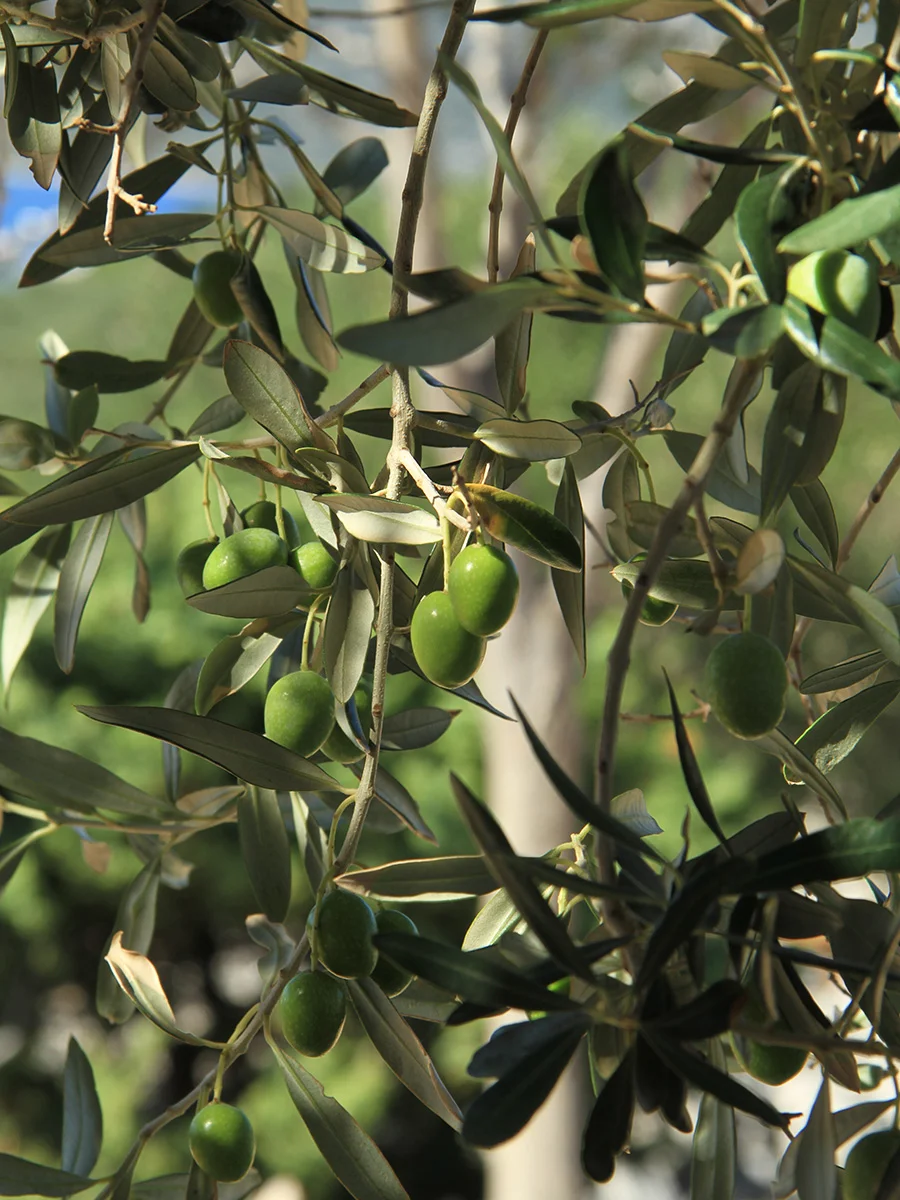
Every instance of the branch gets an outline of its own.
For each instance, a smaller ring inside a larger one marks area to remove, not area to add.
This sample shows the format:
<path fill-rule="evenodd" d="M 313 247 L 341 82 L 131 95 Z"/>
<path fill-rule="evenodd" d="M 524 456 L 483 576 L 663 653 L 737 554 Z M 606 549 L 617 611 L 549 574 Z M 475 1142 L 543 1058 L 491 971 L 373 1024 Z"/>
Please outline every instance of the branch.
<path fill-rule="evenodd" d="M 394 260 L 395 268 L 389 315 L 393 320 L 408 313 L 408 293 L 395 282 L 411 273 L 416 234 L 423 202 L 425 177 L 438 116 L 447 93 L 447 77 L 438 65 L 444 58 L 455 59 L 475 0 L 454 0 L 435 63 L 426 86 L 403 191 Z M 353 861 L 368 811 L 375 794 L 375 784 L 383 725 L 385 689 L 389 653 L 393 632 L 394 551 L 388 547 L 382 547 L 372 704 L 373 742 L 367 753 L 348 831 L 334 865 L 334 875 L 340 874 Z M 411 451 L 412 435 L 416 415 L 410 393 L 408 368 L 394 367 L 393 372 L 392 402 L 393 434 L 387 461 L 389 472 L 386 496 L 396 500 L 401 495 L 405 472 L 404 453 Z"/>
<path fill-rule="evenodd" d="M 705 483 L 741 412 L 758 377 L 760 360 L 744 360 L 733 377 L 734 381 L 716 421 L 700 448 L 685 478 L 679 495 L 657 527 L 652 543 L 630 596 L 608 659 L 607 681 L 596 776 L 597 800 L 604 811 L 610 811 L 614 790 L 613 782 L 618 724 L 626 676 L 630 665 L 630 647 L 644 602 L 664 560 L 668 546 L 681 529 L 686 515 L 702 494 Z M 596 850 L 600 882 L 614 883 L 614 848 L 609 839 L 598 832 Z M 618 912 L 607 913 L 614 928 Z"/>
<path fill-rule="evenodd" d="M 863 528 L 883 498 L 887 489 L 900 470 L 900 450 L 898 450 L 872 489 L 857 514 L 840 545 L 834 569 L 839 572 L 848 561 L 857 540 Z"/>
<path fill-rule="evenodd" d="M 401 452 L 401 461 L 404 468 L 417 485 L 422 493 L 432 505 L 439 517 L 444 518 L 464 532 L 469 533 L 471 528 L 470 523 L 461 513 L 449 508 L 447 502 L 442 498 L 426 472 L 419 464 L 410 450 L 405 450 Z"/>
<path fill-rule="evenodd" d="M 511 145 L 520 117 L 526 102 L 528 90 L 548 37 L 549 30 L 541 30 L 535 37 L 523 67 L 519 81 L 513 93 L 504 131 L 507 141 Z M 495 169 L 492 190 L 488 206 L 489 220 L 487 266 L 489 283 L 496 282 L 499 274 L 499 239 L 500 221 L 503 205 L 503 191 L 505 174 L 498 159 Z"/>
<path fill-rule="evenodd" d="M 130 128 L 132 112 L 137 94 L 143 79 L 144 66 L 165 6 L 165 0 L 147 0 L 144 23 L 137 41 L 129 70 L 124 81 L 124 95 L 117 119 L 111 128 L 114 138 L 114 145 L 109 168 L 107 188 L 107 211 L 103 236 L 106 243 L 112 245 L 116 215 L 116 201 L 121 200 L 132 208 L 136 215 L 155 211 L 155 205 L 146 203 L 140 195 L 133 196 L 121 187 L 121 167 L 125 141 Z"/>
<path fill-rule="evenodd" d="M 382 364 L 371 373 L 359 386 L 317 418 L 316 423 L 319 427 L 324 429 L 338 422 L 342 416 L 390 376 L 390 369 L 386 364 Z"/>

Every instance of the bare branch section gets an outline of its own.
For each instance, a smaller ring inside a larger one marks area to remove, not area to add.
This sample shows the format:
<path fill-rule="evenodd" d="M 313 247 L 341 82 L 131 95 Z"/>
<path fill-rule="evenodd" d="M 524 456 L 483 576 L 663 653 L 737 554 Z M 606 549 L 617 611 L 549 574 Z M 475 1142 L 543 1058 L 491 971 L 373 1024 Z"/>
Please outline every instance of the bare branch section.
<path fill-rule="evenodd" d="M 141 195 L 132 195 L 123 188 L 121 182 L 122 157 L 137 94 L 143 80 L 144 68 L 166 0 L 149 0 L 144 9 L 144 22 L 137 40 L 129 71 L 124 80 L 124 95 L 118 116 L 110 131 L 114 137 L 114 145 L 109 167 L 107 187 L 107 211 L 103 237 L 107 244 L 112 244 L 115 225 L 117 200 L 121 200 L 132 208 L 136 215 L 155 211 L 155 205 L 146 203 Z"/>
<path fill-rule="evenodd" d="M 541 30 L 535 37 L 523 67 L 520 78 L 511 98 L 510 108 L 504 130 L 507 141 L 511 144 L 527 99 L 528 91 L 548 37 L 549 30 Z M 503 206 L 503 193 L 505 174 L 499 161 L 495 168 L 492 189 L 488 207 L 489 219 L 487 265 L 489 282 L 496 282 L 499 275 L 499 241 L 500 223 Z"/>
<path fill-rule="evenodd" d="M 403 192 L 394 260 L 396 281 L 411 274 L 417 228 L 423 202 L 426 171 L 439 114 L 447 93 L 447 77 L 439 65 L 444 58 L 455 59 L 475 0 L 455 0 L 425 91 Z M 353 860 L 369 808 L 374 797 L 382 730 L 388 657 L 393 630 L 394 552 L 383 546 L 380 581 L 372 702 L 372 745 L 367 753 L 347 834 L 334 865 L 334 875 L 340 874 Z M 410 393 L 408 368 L 394 367 L 392 373 L 392 401 L 393 437 L 388 459 L 389 474 L 386 496 L 393 499 L 399 498 L 405 473 L 404 456 L 411 451 L 415 412 Z M 408 293 L 395 282 L 392 290 L 389 315 L 395 319 L 408 313 Z"/>
<path fill-rule="evenodd" d="M 614 792 L 614 772 L 617 735 L 625 681 L 630 664 L 631 645 L 643 604 L 665 558 L 668 546 L 681 529 L 686 515 L 702 495 L 705 483 L 741 412 L 756 381 L 760 367 L 759 360 L 745 360 L 740 371 L 734 373 L 731 387 L 718 418 L 702 444 L 684 480 L 678 497 L 657 527 L 652 543 L 630 596 L 608 659 L 607 682 L 598 756 L 596 781 L 597 801 L 603 809 L 609 812 Z M 599 875 L 602 882 L 612 883 L 614 875 L 614 849 L 609 839 L 598 833 L 596 847 Z M 617 913 L 607 913 L 615 926 Z"/>

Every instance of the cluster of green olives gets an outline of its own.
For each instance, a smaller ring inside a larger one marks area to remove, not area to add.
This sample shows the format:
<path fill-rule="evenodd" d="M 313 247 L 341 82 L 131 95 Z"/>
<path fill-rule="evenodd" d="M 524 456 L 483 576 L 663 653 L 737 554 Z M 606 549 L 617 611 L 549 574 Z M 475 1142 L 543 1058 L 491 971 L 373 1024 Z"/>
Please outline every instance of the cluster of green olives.
<path fill-rule="evenodd" d="M 256 1147 L 254 1131 L 250 1121 L 240 1109 L 221 1102 L 213 1102 L 200 1109 L 191 1121 L 189 1132 L 189 1147 L 195 1162 L 212 1179 L 224 1182 L 237 1181 L 246 1175 L 253 1163 Z"/>
<path fill-rule="evenodd" d="M 343 980 L 370 977 L 390 997 L 398 995 L 411 983 L 412 975 L 381 957 L 372 942 L 373 935 L 380 932 L 417 933 L 416 925 L 400 910 L 381 910 L 376 914 L 365 900 L 353 893 L 335 889 L 325 895 L 308 917 L 309 935 L 323 969 L 301 971 L 288 982 L 279 1000 L 279 1013 L 284 1035 L 289 1044 L 305 1056 L 317 1057 L 331 1049 L 340 1037 L 346 1019 L 347 997 Z"/>
<path fill-rule="evenodd" d="M 271 566 L 290 565 L 296 569 L 309 587 L 317 591 L 327 590 L 333 582 L 337 571 L 337 563 L 324 545 L 316 539 L 304 542 L 296 521 L 288 511 L 282 512 L 286 541 L 279 535 L 276 517 L 276 505 L 270 501 L 260 501 L 241 512 L 244 528 L 219 541 L 206 540 L 194 542 L 183 549 L 177 560 L 176 571 L 180 586 L 186 596 L 219 587 Z"/>
<path fill-rule="evenodd" d="M 468 682 L 479 668 L 484 656 L 487 637 L 498 632 L 509 620 L 515 608 L 519 587 L 518 573 L 510 557 L 501 549 L 481 544 L 472 544 L 460 553 L 450 567 L 446 591 L 429 593 L 418 604 L 412 618 L 410 634 L 413 653 L 421 671 L 431 682 L 443 687 L 456 688 Z"/>

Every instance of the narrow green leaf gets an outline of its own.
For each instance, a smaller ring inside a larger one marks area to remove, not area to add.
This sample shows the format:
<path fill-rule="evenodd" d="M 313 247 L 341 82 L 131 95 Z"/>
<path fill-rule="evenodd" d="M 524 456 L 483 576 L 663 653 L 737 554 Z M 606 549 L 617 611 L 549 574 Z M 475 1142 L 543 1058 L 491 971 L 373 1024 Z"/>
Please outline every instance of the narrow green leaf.
<path fill-rule="evenodd" d="M 838 1193 L 838 1177 L 835 1155 L 836 1148 L 834 1123 L 830 1105 L 830 1086 L 827 1074 L 823 1080 L 805 1126 L 799 1136 L 800 1143 L 796 1164 L 796 1181 L 799 1200 L 834 1200 Z"/>
<path fill-rule="evenodd" d="M 452 772 L 450 778 L 454 795 L 472 832 L 500 886 L 505 888 L 515 906 L 534 934 L 550 953 L 579 977 L 592 982 L 593 976 L 582 955 L 569 936 L 567 928 L 545 900 L 524 869 L 520 868 L 511 846 L 502 829 L 488 809 Z"/>
<path fill-rule="evenodd" d="M 404 711 L 386 718 L 382 728 L 382 750 L 394 751 L 420 749 L 433 744 L 447 731 L 459 711 L 450 711 L 435 707 L 423 707 Z"/>
<path fill-rule="evenodd" d="M 291 1098 L 320 1152 L 339 1181 L 356 1200 L 410 1200 L 379 1148 L 339 1103 L 327 1095 L 319 1082 L 295 1059 L 286 1055 L 278 1047 L 273 1047 Z"/>
<path fill-rule="evenodd" d="M 734 1110 L 709 1093 L 705 1093 L 701 1096 L 696 1126 L 692 1142 L 691 1177 L 691 1200 L 708 1200 L 712 1197 L 731 1197 L 735 1189 L 737 1148 Z"/>
<path fill-rule="evenodd" d="M 195 712 L 204 717 L 217 703 L 238 691 L 253 678 L 278 649 L 284 636 L 296 628 L 300 618 L 288 617 L 281 621 L 264 621 L 259 629 L 254 625 L 238 633 L 227 637 L 217 644 L 204 661 L 197 682 L 195 702 Z"/>
<path fill-rule="evenodd" d="M 652 21 L 662 20 L 715 9 L 713 0 L 559 0 L 544 0 L 538 3 L 513 5 L 480 12 L 471 19 L 505 23 L 520 21 L 537 28 L 553 28 L 616 16 L 626 15 L 632 19 Z"/>
<path fill-rule="evenodd" d="M 10 141 L 21 156 L 30 160 L 30 168 L 36 182 L 45 190 L 49 189 L 56 169 L 62 145 L 62 133 L 55 73 L 51 64 L 36 66 L 26 59 L 19 59 L 15 90 L 9 107 L 8 130 Z"/>
<path fill-rule="evenodd" d="M 163 740 L 204 758 L 248 783 L 276 790 L 341 791 L 340 786 L 321 769 L 295 753 L 261 736 L 210 718 L 166 708 L 118 706 L 76 706 L 80 712 L 94 720 L 132 730 Z"/>
<path fill-rule="evenodd" d="M 403 860 L 375 867 L 352 871 L 339 877 L 340 886 L 381 899 L 404 899 L 417 902 L 451 900 L 486 894 L 497 890 L 497 881 L 487 868 L 481 855 L 426 858 Z"/>
<path fill-rule="evenodd" d="M 734 510 L 755 515 L 760 512 L 760 475 L 755 469 L 747 463 L 747 478 L 744 482 L 731 470 L 726 456 L 720 455 L 706 481 L 705 492 Z M 683 471 L 689 470 L 703 441 L 699 434 L 670 430 L 664 430 L 663 435 L 667 448 Z"/>
<path fill-rule="evenodd" d="M 528 462 L 542 462 L 567 457 L 577 452 L 582 446 L 581 438 L 559 422 L 544 420 L 523 421 L 511 419 L 496 419 L 484 423 L 475 431 L 474 438 L 482 443 L 495 453 L 505 457 L 522 459 Z"/>
<path fill-rule="evenodd" d="M 364 669 L 372 633 L 372 626 L 375 610 L 374 602 L 368 589 L 349 566 L 339 572 L 334 584 L 325 622 L 323 655 L 326 675 L 336 699 L 341 704 L 347 704 L 354 693 Z"/>
<path fill-rule="evenodd" d="M 399 365 L 424 366 L 454 361 L 476 349 L 501 331 L 523 312 L 545 309 L 568 309 L 584 311 L 586 306 L 567 299 L 557 287 L 536 278 L 523 278 L 484 287 L 455 301 L 435 306 L 405 318 L 351 327 L 337 337 L 338 344 L 346 350 Z"/>
<path fill-rule="evenodd" d="M 248 342 L 232 339 L 226 343 L 223 365 L 226 380 L 233 396 L 249 415 L 292 452 L 299 446 L 318 445 L 333 448 L 332 441 L 315 426 L 294 383 L 281 365 L 266 351 Z"/>
<path fill-rule="evenodd" d="M 466 952 L 442 943 L 409 934 L 376 934 L 374 940 L 379 950 L 390 960 L 451 993 L 474 1003 L 494 1009 L 517 1008 L 542 1011 L 573 1011 L 579 1007 L 574 1001 L 537 983 L 520 971 L 478 951 Z"/>
<path fill-rule="evenodd" d="M 87 813 L 104 810 L 154 818 L 171 815 L 172 811 L 166 803 L 134 787 L 103 767 L 67 750 L 37 740 L 19 736 L 6 729 L 0 729 L 0 787 L 26 797 L 40 807 L 48 810 L 67 809 Z"/>
<path fill-rule="evenodd" d="M 291 895 L 291 862 L 289 841 L 276 793 L 270 789 L 252 787 L 238 800 L 237 811 L 239 840 L 242 858 L 256 899 L 265 915 L 272 921 L 278 923 L 284 921 L 289 907 Z"/>
<path fill-rule="evenodd" d="M 580 219 L 584 233 L 589 237 L 600 272 L 615 289 L 639 304 L 643 303 L 645 286 L 643 264 L 648 227 L 647 213 L 642 200 L 634 186 L 626 143 L 621 135 L 602 151 L 588 168 L 579 201 Z"/>
<path fill-rule="evenodd" d="M 547 1099 L 585 1034 L 585 1024 L 574 1023 L 554 1029 L 554 1037 L 549 1037 L 529 1054 L 525 1055 L 494 1084 L 472 1103 L 466 1113 L 463 1125 L 463 1136 L 468 1143 L 482 1147 L 493 1147 L 509 1140 L 523 1128 Z"/>
<path fill-rule="evenodd" d="M 348 991 L 363 1028 L 375 1048 L 399 1080 L 423 1104 L 458 1133 L 462 1127 L 462 1115 L 455 1101 L 440 1078 L 430 1057 L 419 1040 L 385 994 L 371 979 L 362 978 L 348 982 Z"/>
<path fill-rule="evenodd" d="M 52 600 L 58 586 L 63 562 L 68 547 L 71 530 L 68 525 L 49 531 L 40 537 L 18 565 L 14 573 L 5 604 L 2 634 L 0 638 L 0 656 L 4 689 L 9 688 L 16 669 L 31 640 L 38 622 Z"/>
<path fill-rule="evenodd" d="M 586 668 L 585 575 L 584 570 L 576 573 L 551 567 L 551 579 L 559 607 L 580 663 L 583 675 Z M 579 546 L 582 562 L 585 556 L 584 547 L 585 523 L 576 470 L 572 462 L 566 462 L 558 489 L 553 514 L 573 535 Z"/>
<path fill-rule="evenodd" d="M 800 692 L 807 695 L 825 693 L 849 687 L 875 674 L 888 661 L 882 651 L 872 651 L 822 669 L 804 678 L 799 685 Z"/>
<path fill-rule="evenodd" d="M 741 193 L 735 209 L 735 232 L 749 269 L 757 275 L 769 301 L 774 304 L 782 304 L 785 295 L 786 261 L 780 257 L 776 248 L 777 237 L 775 231 L 789 206 L 787 187 L 794 170 L 788 165 L 778 170 L 761 176 Z"/>
<path fill-rule="evenodd" d="M 616 1069 L 603 1086 L 595 1101 L 583 1135 L 582 1146 L 582 1163 L 587 1174 L 594 1181 L 604 1183 L 613 1177 L 617 1157 L 626 1146 L 632 1123 L 635 1093 L 635 1052 L 633 1048 L 627 1051 Z"/>
<path fill-rule="evenodd" d="M 618 843 L 643 856 L 650 856 L 662 864 L 666 861 L 626 825 L 611 814 L 604 811 L 584 794 L 563 770 L 552 756 L 531 725 L 515 699 L 511 697 L 513 707 L 533 750 L 541 765 L 560 797 L 582 821 L 593 825 Z"/>
<path fill-rule="evenodd" d="M 120 356 L 97 351 L 74 351 L 55 361 L 54 369 L 58 382 L 74 391 L 95 385 L 101 394 L 131 392 L 158 382 L 167 373 L 168 365 L 165 361 L 149 360 L 133 361 Z"/>
<path fill-rule="evenodd" d="M 508 326 L 498 332 L 495 337 L 494 365 L 500 394 L 506 414 L 510 416 L 514 415 L 525 396 L 527 369 L 530 355 L 533 320 L 532 313 L 526 312 L 513 319 Z M 510 277 L 514 278 L 533 273 L 535 266 L 535 251 L 534 236 L 529 234 L 522 246 Z"/>
<path fill-rule="evenodd" d="M 77 1193 L 96 1185 L 95 1181 L 69 1172 L 48 1167 L 0 1152 L 0 1196 L 31 1196 L 62 1197 Z"/>
<path fill-rule="evenodd" d="M 605 532 L 614 554 L 621 560 L 631 559 L 642 549 L 629 537 L 627 515 L 628 505 L 640 500 L 640 486 L 636 464 L 633 456 L 628 449 L 624 449 L 610 466 L 603 481 L 602 496 L 603 505 L 613 513 L 615 519 L 608 522 Z"/>
<path fill-rule="evenodd" d="M 70 1037 L 64 1076 L 61 1169 L 83 1177 L 89 1176 L 97 1160 L 102 1142 L 103 1125 L 102 1114 L 90 1062 L 75 1037 Z"/>
<path fill-rule="evenodd" d="M 537 560 L 557 569 L 580 572 L 583 566 L 582 550 L 576 535 L 555 516 L 525 498 L 489 485 L 467 484 L 467 494 L 485 528 L 493 536 L 516 547 Z"/>
<path fill-rule="evenodd" d="M 676 695 L 668 675 L 664 669 L 664 675 L 668 691 L 678 754 L 683 776 L 690 795 L 701 818 L 720 843 L 724 846 L 726 839 L 714 809 L 693 750 L 679 707 Z"/>
<path fill-rule="evenodd" d="M 5 511 L 3 520 L 30 526 L 43 526 L 88 518 L 123 507 L 159 488 L 199 457 L 199 447 L 190 445 L 172 449 L 140 453 L 91 473 L 75 472 L 55 485 L 48 486 Z"/>
<path fill-rule="evenodd" d="M 789 496 L 798 514 L 826 551 L 833 567 L 836 563 L 839 551 L 840 537 L 837 521 L 833 506 L 827 491 L 819 478 L 805 485 L 796 485 L 790 489 Z"/>
<path fill-rule="evenodd" d="M 804 783 L 822 800 L 828 812 L 846 818 L 846 809 L 840 794 L 803 749 L 791 742 L 781 730 L 776 729 L 756 740 L 757 745 L 781 761 L 785 769 L 785 775 L 789 782 Z"/>
<path fill-rule="evenodd" d="M 888 680 L 868 688 L 834 705 L 805 730 L 795 743 L 815 764 L 820 771 L 827 774 L 850 754 L 876 719 L 900 694 L 900 680 Z"/>
<path fill-rule="evenodd" d="M 811 590 L 827 600 L 848 620 L 865 631 L 890 662 L 900 666 L 900 636 L 893 611 L 872 595 L 840 576 L 809 563 L 805 563 L 789 556 L 787 560 L 792 573 L 808 585 Z"/>
<path fill-rule="evenodd" d="M 384 145 L 380 139 L 368 136 L 351 142 L 338 151 L 323 172 L 323 179 L 343 205 L 347 205 L 369 188 L 387 167 L 389 161 Z"/>
<path fill-rule="evenodd" d="M 853 196 L 842 201 L 826 212 L 787 234 L 778 244 L 778 250 L 784 254 L 805 255 L 816 251 L 853 248 L 896 227 L 900 219 L 900 184 L 861 196 Z"/>
<path fill-rule="evenodd" d="M 296 210 L 262 205 L 255 209 L 304 262 L 315 270 L 340 274 L 357 274 L 377 269 L 383 265 L 384 258 L 339 226 L 325 223 L 311 214 Z"/>
<path fill-rule="evenodd" d="M 246 619 L 283 617 L 299 605 L 308 605 L 315 595 L 295 569 L 288 566 L 274 566 L 258 571 L 215 589 L 197 594 L 188 598 L 188 604 L 199 611 L 222 616 Z"/>
<path fill-rule="evenodd" d="M 4 94 L 3 117 L 8 120 L 14 104 L 18 78 L 19 61 L 16 42 L 8 22 L 4 20 L 0 25 L 0 36 L 2 40 L 5 53 L 4 76 Z"/>
<path fill-rule="evenodd" d="M 86 604 L 102 562 L 113 523 L 113 514 L 105 513 L 85 521 L 79 530 L 67 555 L 60 573 L 54 615 L 54 648 L 59 668 L 68 674 L 73 670 L 77 637 Z"/>

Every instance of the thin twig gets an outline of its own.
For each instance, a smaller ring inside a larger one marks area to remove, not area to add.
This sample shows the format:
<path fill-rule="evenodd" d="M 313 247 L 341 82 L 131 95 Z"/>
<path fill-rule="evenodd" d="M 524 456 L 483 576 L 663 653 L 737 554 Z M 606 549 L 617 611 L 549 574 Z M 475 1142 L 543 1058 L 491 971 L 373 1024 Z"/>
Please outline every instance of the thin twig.
<path fill-rule="evenodd" d="M 10 19 L 23 22 L 31 26 L 46 29 L 65 34 L 75 39 L 81 39 L 84 35 L 84 27 L 61 18 L 53 17 L 33 11 L 28 6 L 11 3 L 1 3 L 0 8 L 0 20 L 6 20 Z"/>
<path fill-rule="evenodd" d="M 410 450 L 406 449 L 401 452 L 400 458 L 404 468 L 434 508 L 439 517 L 445 517 L 451 523 L 466 533 L 470 532 L 470 523 L 463 515 L 450 508 L 417 460 Z"/>
<path fill-rule="evenodd" d="M 387 364 L 382 364 L 377 368 L 355 389 L 344 398 L 317 418 L 316 423 L 321 428 L 326 428 L 337 423 L 341 417 L 390 376 L 390 369 Z"/>
<path fill-rule="evenodd" d="M 644 724 L 670 723 L 674 720 L 671 713 L 660 714 L 623 712 L 618 715 L 621 722 Z M 690 711 L 680 714 L 683 720 L 697 719 L 706 721 L 710 713 L 710 706 L 704 703 Z"/>
<path fill-rule="evenodd" d="M 85 35 L 82 43 L 85 49 L 92 49 L 103 41 L 113 36 L 127 32 L 143 24 L 147 17 L 146 11 L 140 8 L 137 12 L 129 13 L 116 22 L 97 26 Z"/>
<path fill-rule="evenodd" d="M 694 507 L 698 539 L 709 561 L 714 583 L 720 598 L 720 603 L 724 603 L 727 587 L 728 569 L 716 548 L 706 512 L 702 492 L 696 496 Z"/>
<path fill-rule="evenodd" d="M 668 546 L 681 529 L 685 517 L 700 495 L 719 454 L 730 436 L 757 378 L 760 364 L 758 360 L 744 360 L 732 378 L 732 385 L 719 415 L 701 446 L 685 477 L 678 497 L 658 525 L 651 545 L 628 601 L 609 655 L 605 698 L 596 773 L 597 800 L 602 809 L 610 811 L 614 790 L 614 770 L 619 717 L 626 676 L 630 665 L 630 647 L 644 602 L 664 560 Z M 610 884 L 615 882 L 614 847 L 609 838 L 598 832 L 596 840 L 596 855 L 600 882 Z M 629 924 L 623 907 L 608 901 L 603 908 L 612 932 Z"/>
<path fill-rule="evenodd" d="M 520 117 L 526 102 L 528 90 L 548 37 L 549 30 L 540 30 L 534 40 L 522 69 L 519 81 L 512 95 L 504 132 L 507 142 L 511 145 Z M 495 169 L 492 189 L 488 207 L 489 217 L 487 266 L 489 282 L 496 282 L 499 274 L 499 240 L 500 222 L 503 205 L 503 191 L 505 174 L 498 159 Z"/>
<path fill-rule="evenodd" d="M 389 314 L 394 320 L 408 313 L 408 293 L 395 282 L 411 274 L 417 228 L 423 202 L 426 171 L 438 116 L 447 93 L 447 78 L 439 63 L 455 58 L 475 0 L 454 0 L 435 63 L 427 82 L 403 191 L 394 259 L 395 269 Z M 375 785 L 382 732 L 386 676 L 393 624 L 394 551 L 385 545 L 381 553 L 381 570 L 372 702 L 373 739 L 366 756 L 348 831 L 335 862 L 335 874 L 345 869 L 353 861 L 366 817 L 375 794 Z M 387 498 L 396 499 L 401 495 L 405 473 L 403 454 L 410 450 L 416 414 L 410 392 L 408 367 L 394 367 L 392 374 L 392 443 L 387 459 L 389 474 L 386 492 Z"/>
<path fill-rule="evenodd" d="M 141 195 L 132 195 L 123 188 L 121 182 L 121 167 L 125 141 L 131 125 L 131 117 L 136 98 L 143 79 L 144 68 L 166 0 L 149 0 L 144 10 L 145 19 L 136 43 L 129 70 L 123 83 L 124 95 L 118 116 L 113 127 L 114 145 L 109 167 L 107 189 L 107 211 L 103 236 L 106 243 L 112 245 L 116 216 L 116 202 L 120 199 L 132 208 L 136 216 L 155 211 L 155 205 L 146 203 Z"/>

